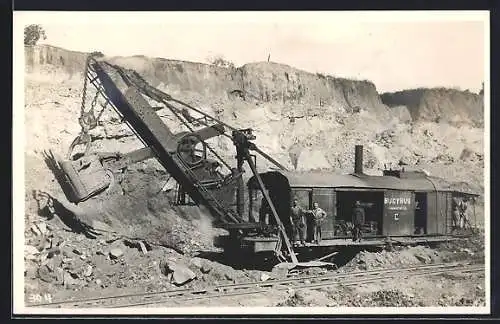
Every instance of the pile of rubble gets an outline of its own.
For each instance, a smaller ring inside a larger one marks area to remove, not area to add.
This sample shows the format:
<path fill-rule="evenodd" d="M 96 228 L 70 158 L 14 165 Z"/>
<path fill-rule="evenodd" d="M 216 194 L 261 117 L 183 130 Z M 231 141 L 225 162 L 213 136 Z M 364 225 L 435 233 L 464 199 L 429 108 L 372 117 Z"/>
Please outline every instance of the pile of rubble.
<path fill-rule="evenodd" d="M 443 243 L 437 246 L 436 250 L 442 257 L 443 262 L 450 262 L 454 261 L 467 260 L 477 262 L 484 262 L 485 245 L 485 241 L 484 230 L 483 231 L 475 233 L 467 239 L 451 241 Z"/>
<path fill-rule="evenodd" d="M 59 226 L 55 219 L 49 220 L 39 217 L 26 229 L 24 254 L 25 262 L 24 278 L 27 295 L 43 291 L 61 299 L 69 293 L 79 290 L 79 296 L 95 296 L 95 289 L 111 293 L 121 289 L 154 291 L 170 289 L 181 286 L 188 288 L 202 288 L 214 285 L 267 279 L 271 277 L 264 272 L 253 270 L 236 270 L 231 267 L 208 259 L 180 253 L 167 247 L 154 245 L 146 241 L 126 238 L 110 231 L 106 224 L 94 220 L 92 228 L 97 237 L 90 238 Z"/>
<path fill-rule="evenodd" d="M 476 280 L 466 280 L 464 284 L 457 285 L 457 280 L 464 280 L 464 277 L 457 278 L 437 277 L 430 281 L 422 280 L 416 285 L 406 282 L 379 283 L 371 286 L 362 284 L 349 286 L 345 286 L 341 284 L 312 290 L 302 289 L 297 291 L 289 289 L 283 299 L 274 305 L 287 307 L 302 306 L 329 307 L 420 307 L 437 306 L 441 307 L 456 306 L 485 306 L 485 291 L 482 284 L 477 284 Z"/>
<path fill-rule="evenodd" d="M 299 306 L 330 307 L 413 307 L 424 306 L 424 303 L 414 295 L 401 292 L 400 290 L 394 289 L 380 290 L 368 293 L 360 293 L 348 287 L 339 286 L 334 289 L 307 290 L 290 291 L 288 297 L 283 301 L 276 304 L 276 306 L 294 307 Z"/>
<path fill-rule="evenodd" d="M 341 306 L 348 307 L 418 307 L 425 306 L 423 301 L 414 295 L 412 294 L 403 292 L 397 289 L 383 289 L 367 293 L 359 293 L 353 290 L 347 291 L 340 295 L 332 292 L 328 294 L 332 300 L 330 302 L 327 306 L 332 307 L 337 307 Z"/>
<path fill-rule="evenodd" d="M 360 271 L 374 269 L 384 267 L 390 267 L 407 266 L 423 264 L 428 264 L 466 260 L 480 262 L 484 261 L 484 234 L 477 234 L 467 239 L 461 240 L 451 241 L 439 244 L 436 248 L 432 248 L 422 245 L 406 247 L 396 247 L 392 250 L 383 250 L 376 252 L 361 251 L 340 270 L 343 271 Z"/>
<path fill-rule="evenodd" d="M 300 290 L 288 289 L 287 294 L 283 301 L 278 302 L 275 306 L 282 307 L 301 307 L 305 306 L 322 307 L 328 306 L 332 304 L 331 300 L 327 294 L 320 290 L 308 290 L 302 289 Z"/>
<path fill-rule="evenodd" d="M 369 294 L 363 298 L 358 298 L 352 306 L 373 307 L 409 307 L 424 306 L 422 302 L 416 299 L 414 295 L 406 294 L 398 290 L 391 289 L 389 290 L 380 290 Z"/>
<path fill-rule="evenodd" d="M 459 297 L 455 296 L 452 296 L 448 294 L 443 294 L 439 300 L 438 305 L 442 307 L 452 306 L 467 307 L 480 307 L 485 305 L 485 297 L 484 289 L 478 285 L 477 289 L 477 293 L 472 296 L 465 297 L 463 296 Z"/>
<path fill-rule="evenodd" d="M 376 268 L 385 267 L 410 266 L 411 265 L 422 264 L 439 263 L 442 259 L 440 254 L 436 250 L 423 246 L 415 246 L 411 247 L 402 247 L 394 251 L 382 250 L 378 252 L 373 252 L 361 251 L 340 270 L 345 271 L 368 270 Z"/>
<path fill-rule="evenodd" d="M 151 246 L 144 242 L 138 241 L 130 241 L 111 234 L 94 239 L 90 239 L 81 234 L 74 233 L 57 227 L 44 221 L 31 225 L 31 234 L 26 232 L 25 257 L 26 262 L 25 271 L 25 278 L 34 281 L 39 280 L 43 283 L 74 290 L 78 290 L 86 287 L 91 288 L 103 288 L 114 285 L 118 287 L 122 284 L 120 279 L 131 278 L 135 279 L 133 266 L 128 262 L 130 258 L 136 258 L 151 251 Z M 137 253 L 131 253 L 131 249 L 137 249 Z"/>

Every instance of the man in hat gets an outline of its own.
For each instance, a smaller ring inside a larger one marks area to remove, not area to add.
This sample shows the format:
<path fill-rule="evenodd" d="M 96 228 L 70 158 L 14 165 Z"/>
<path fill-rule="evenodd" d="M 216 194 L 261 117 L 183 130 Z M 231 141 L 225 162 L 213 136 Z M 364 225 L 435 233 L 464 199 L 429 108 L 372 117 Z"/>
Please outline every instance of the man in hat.
<path fill-rule="evenodd" d="M 312 218 L 313 227 L 314 243 L 319 244 L 321 240 L 321 226 L 327 215 L 325 211 L 321 208 L 320 208 L 318 203 L 314 202 L 313 206 L 313 210 L 311 212 L 313 217 Z"/>
<path fill-rule="evenodd" d="M 459 225 L 460 223 L 460 228 L 463 229 L 470 225 L 469 220 L 467 216 L 468 204 L 469 203 L 467 198 L 465 196 L 460 203 L 459 210 L 460 214 Z"/>
<path fill-rule="evenodd" d="M 362 233 L 361 228 L 365 221 L 365 212 L 361 205 L 360 201 L 355 201 L 355 206 L 353 212 L 353 226 L 354 224 L 353 233 L 353 241 L 361 241 Z"/>
<path fill-rule="evenodd" d="M 461 203 L 459 198 L 457 197 L 453 197 L 453 202 L 452 221 L 452 227 L 454 231 L 460 227 L 460 205 Z"/>
<path fill-rule="evenodd" d="M 305 229 L 306 225 L 305 220 L 305 211 L 302 207 L 298 205 L 298 200 L 294 198 L 291 210 L 290 221 L 292 226 L 294 239 L 296 240 L 299 239 L 302 246 L 305 246 Z"/>

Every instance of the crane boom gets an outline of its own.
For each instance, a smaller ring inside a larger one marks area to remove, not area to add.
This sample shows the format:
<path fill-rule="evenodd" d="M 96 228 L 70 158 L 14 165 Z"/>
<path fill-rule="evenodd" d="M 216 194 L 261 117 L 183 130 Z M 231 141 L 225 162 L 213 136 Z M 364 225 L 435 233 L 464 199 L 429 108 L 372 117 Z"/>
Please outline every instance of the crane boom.
<path fill-rule="evenodd" d="M 281 169 L 285 169 L 281 164 L 259 149 L 251 140 L 255 139 L 251 129 L 237 129 L 151 86 L 137 73 L 95 58 L 90 56 L 86 62 L 84 92 L 89 90 L 88 83 L 95 88 L 95 96 L 89 111 L 85 111 L 85 93 L 83 99 L 81 120 L 82 132 L 72 145 L 67 160 L 60 163 L 72 192 L 69 198 L 76 203 L 89 199 L 98 194 L 110 184 L 108 177 L 109 171 L 124 168 L 128 162 L 134 162 L 155 157 L 195 203 L 208 207 L 215 220 L 214 225 L 236 231 L 253 231 L 258 234 L 262 229 L 263 224 L 244 220 L 243 213 L 243 165 L 246 161 L 254 175 L 259 176 L 249 153 L 250 149 Z M 103 110 L 108 106 L 112 107 L 146 147 L 123 156 L 110 154 L 105 158 L 101 155 L 89 153 L 89 130 L 98 125 L 98 119 L 93 116 L 97 97 L 104 99 Z M 231 139 L 236 147 L 238 166 L 233 168 L 215 152 L 206 141 L 215 136 L 225 136 Z M 165 124 L 157 112 L 164 108 L 169 110 L 189 130 L 175 133 Z M 277 229 L 283 239 L 293 262 L 297 262 L 290 243 L 276 210 L 272 206 L 272 213 L 278 225 Z M 87 148 L 83 156 L 71 158 L 74 145 L 82 142 L 82 138 L 86 139 Z M 259 181 L 264 196 L 270 206 L 274 205 Z M 154 108 L 145 98 L 155 101 L 164 107 Z M 203 117 L 194 119 L 190 116 L 189 111 L 194 111 Z M 227 175 L 217 169 L 223 165 L 230 171 Z M 89 120 L 92 124 L 84 123 Z"/>

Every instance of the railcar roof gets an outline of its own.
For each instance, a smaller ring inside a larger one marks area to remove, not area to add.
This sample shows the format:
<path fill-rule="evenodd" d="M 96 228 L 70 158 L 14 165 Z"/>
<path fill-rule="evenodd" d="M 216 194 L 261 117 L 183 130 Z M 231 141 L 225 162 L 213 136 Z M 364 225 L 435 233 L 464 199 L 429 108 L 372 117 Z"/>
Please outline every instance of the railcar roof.
<path fill-rule="evenodd" d="M 460 192 L 456 190 L 453 190 L 451 184 L 442 178 L 427 176 L 407 178 L 401 178 L 394 176 L 381 176 L 342 174 L 333 172 L 321 171 L 310 171 L 306 172 L 288 171 L 278 171 L 273 171 L 262 174 L 264 179 L 277 173 L 287 178 L 291 188 L 312 188 L 316 187 L 331 188 L 345 188 L 376 189 L 406 190 L 415 191 L 451 191 Z"/>

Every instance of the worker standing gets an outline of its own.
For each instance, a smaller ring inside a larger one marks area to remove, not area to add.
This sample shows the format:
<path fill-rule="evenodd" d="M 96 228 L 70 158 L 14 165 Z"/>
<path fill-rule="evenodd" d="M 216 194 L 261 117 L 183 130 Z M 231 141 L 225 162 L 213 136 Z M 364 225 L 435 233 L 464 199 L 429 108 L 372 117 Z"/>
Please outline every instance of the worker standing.
<path fill-rule="evenodd" d="M 302 207 L 298 205 L 297 199 L 294 199 L 291 209 L 290 221 L 292 226 L 293 232 L 293 236 L 295 241 L 299 240 L 301 245 L 305 247 L 305 226 L 306 228 L 305 219 L 305 211 Z"/>
<path fill-rule="evenodd" d="M 321 240 L 321 226 L 327 215 L 325 211 L 318 206 L 320 205 L 316 202 L 314 202 L 313 207 L 312 213 L 313 229 L 314 243 L 319 244 Z"/>
<path fill-rule="evenodd" d="M 356 201 L 355 203 L 355 207 L 353 211 L 353 222 L 354 226 L 353 233 L 353 240 L 354 242 L 359 241 L 361 241 L 362 233 L 361 228 L 365 221 L 365 212 L 361 205 L 360 201 Z"/>
<path fill-rule="evenodd" d="M 454 230 L 455 230 L 460 227 L 460 202 L 459 198 L 455 197 L 453 199 L 453 211 L 452 226 Z"/>
<path fill-rule="evenodd" d="M 459 210 L 460 214 L 460 218 L 459 225 L 460 229 L 464 229 L 466 226 L 467 221 L 466 217 L 467 205 L 465 198 L 460 202 Z"/>
<path fill-rule="evenodd" d="M 271 213 L 271 210 L 269 205 L 266 199 L 262 197 L 261 204 L 259 211 L 259 222 L 264 225 L 268 225 L 269 223 L 269 217 Z"/>
<path fill-rule="evenodd" d="M 465 226 L 468 228 L 472 228 L 474 227 L 473 223 L 474 215 L 473 207 L 474 201 L 472 197 L 468 197 L 465 201 L 466 206 L 465 209 L 464 214 Z"/>

